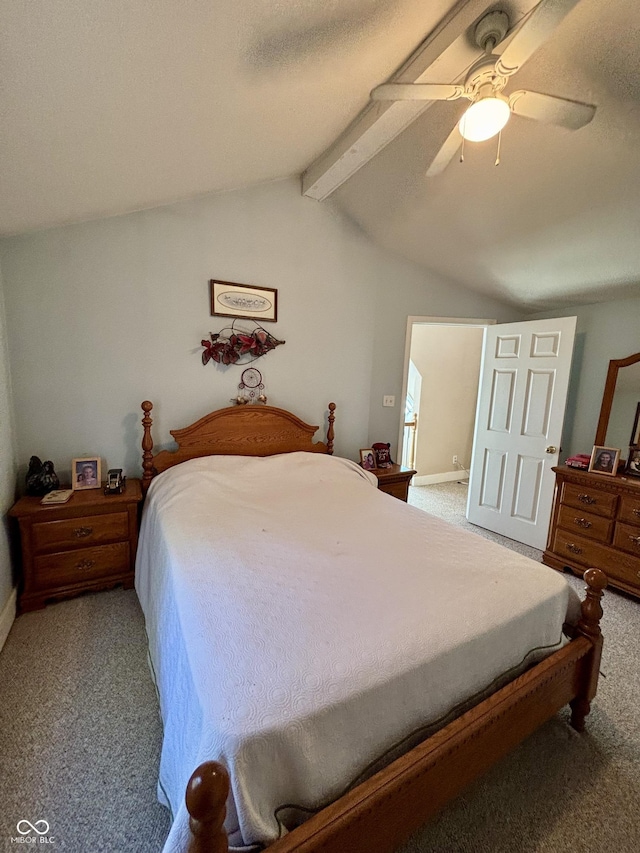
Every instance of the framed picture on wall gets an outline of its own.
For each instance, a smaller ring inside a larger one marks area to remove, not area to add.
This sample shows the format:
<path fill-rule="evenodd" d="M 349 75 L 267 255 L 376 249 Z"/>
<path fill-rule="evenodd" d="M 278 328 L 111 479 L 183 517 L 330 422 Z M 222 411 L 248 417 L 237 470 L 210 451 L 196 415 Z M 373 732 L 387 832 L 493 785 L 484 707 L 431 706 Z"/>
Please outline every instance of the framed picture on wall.
<path fill-rule="evenodd" d="M 260 322 L 268 321 L 273 322 L 277 321 L 277 290 L 272 288 L 260 287 L 217 280 L 210 280 L 211 315 L 236 318 L 250 318 Z"/>
<path fill-rule="evenodd" d="M 621 449 L 601 446 L 594 446 L 592 452 L 588 471 L 599 473 L 615 477 L 616 473 Z"/>
<path fill-rule="evenodd" d="M 72 489 L 77 490 L 100 488 L 101 484 L 101 457 L 84 457 L 72 459 Z"/>

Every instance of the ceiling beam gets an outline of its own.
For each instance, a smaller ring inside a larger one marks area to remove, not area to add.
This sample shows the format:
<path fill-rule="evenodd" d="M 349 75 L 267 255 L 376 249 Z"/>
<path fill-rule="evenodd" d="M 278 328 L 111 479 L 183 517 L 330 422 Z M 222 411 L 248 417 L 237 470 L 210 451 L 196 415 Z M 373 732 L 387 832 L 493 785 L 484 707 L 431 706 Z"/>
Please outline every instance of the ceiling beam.
<path fill-rule="evenodd" d="M 302 175 L 302 195 L 318 200 L 324 200 L 352 175 L 394 139 L 423 112 L 433 105 L 434 101 L 410 101 L 382 102 L 370 103 L 341 135 Z M 473 63 L 483 52 L 473 45 L 471 39 L 463 37 L 484 12 L 496 6 L 491 0 L 460 0 L 389 82 L 408 83 L 456 83 Z M 537 4 L 538 0 L 512 0 L 508 5 L 512 28 Z"/>

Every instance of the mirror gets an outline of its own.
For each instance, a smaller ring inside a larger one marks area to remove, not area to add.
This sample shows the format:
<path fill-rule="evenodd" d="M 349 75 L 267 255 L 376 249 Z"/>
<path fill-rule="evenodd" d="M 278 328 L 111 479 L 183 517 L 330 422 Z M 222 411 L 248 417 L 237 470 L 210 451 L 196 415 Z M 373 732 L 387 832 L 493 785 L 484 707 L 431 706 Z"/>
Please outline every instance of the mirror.
<path fill-rule="evenodd" d="M 625 457 L 629 445 L 638 403 L 640 403 L 640 352 L 623 359 L 610 360 L 595 441 L 596 445 L 622 448 L 621 456 Z"/>

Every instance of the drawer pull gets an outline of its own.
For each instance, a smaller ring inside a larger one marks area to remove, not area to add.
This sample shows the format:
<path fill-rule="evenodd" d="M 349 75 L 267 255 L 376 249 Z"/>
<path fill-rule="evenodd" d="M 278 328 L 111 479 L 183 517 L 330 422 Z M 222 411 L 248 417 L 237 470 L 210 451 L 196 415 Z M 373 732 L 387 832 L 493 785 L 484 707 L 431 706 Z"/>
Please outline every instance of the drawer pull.
<path fill-rule="evenodd" d="M 638 547 L 640 547 L 640 536 L 629 535 L 629 539 Z"/>
<path fill-rule="evenodd" d="M 578 498 L 582 503 L 590 505 L 595 504 L 597 499 L 587 494 L 583 493 L 578 495 Z"/>
<path fill-rule="evenodd" d="M 575 523 L 582 528 L 587 529 L 592 528 L 592 522 L 591 522 L 584 518 L 577 518 L 577 517 L 573 519 Z"/>
<path fill-rule="evenodd" d="M 75 568 L 79 570 L 87 570 L 91 568 L 95 565 L 95 561 L 90 559 L 83 559 L 76 563 Z"/>
<path fill-rule="evenodd" d="M 85 538 L 89 536 L 93 533 L 93 527 L 80 527 L 75 529 L 74 529 L 73 533 L 76 538 Z"/>
<path fill-rule="evenodd" d="M 581 554 L 583 549 L 579 547 L 572 543 L 567 543 L 566 545 L 566 549 L 575 554 Z"/>
<path fill-rule="evenodd" d="M 634 508 L 632 511 L 634 515 L 640 517 L 640 508 Z"/>

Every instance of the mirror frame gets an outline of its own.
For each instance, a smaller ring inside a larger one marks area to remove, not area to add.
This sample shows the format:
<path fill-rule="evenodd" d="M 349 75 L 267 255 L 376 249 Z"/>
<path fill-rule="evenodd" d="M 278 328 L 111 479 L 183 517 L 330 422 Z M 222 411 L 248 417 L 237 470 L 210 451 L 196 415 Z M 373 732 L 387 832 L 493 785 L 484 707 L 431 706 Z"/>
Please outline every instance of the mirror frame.
<path fill-rule="evenodd" d="M 621 359 L 610 360 L 602 401 L 598 424 L 594 443 L 597 446 L 604 446 L 606 442 L 606 436 L 615 392 L 619 369 L 632 365 L 640 361 L 640 352 Z"/>

